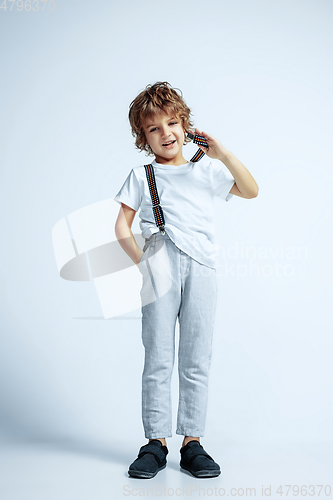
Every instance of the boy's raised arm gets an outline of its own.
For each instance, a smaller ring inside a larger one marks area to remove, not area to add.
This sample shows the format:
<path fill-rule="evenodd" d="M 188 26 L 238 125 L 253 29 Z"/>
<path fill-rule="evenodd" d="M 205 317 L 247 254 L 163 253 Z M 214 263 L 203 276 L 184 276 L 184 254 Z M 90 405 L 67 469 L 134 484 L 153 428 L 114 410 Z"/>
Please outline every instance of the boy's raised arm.
<path fill-rule="evenodd" d="M 214 137 L 196 128 L 195 133 L 203 136 L 208 144 L 208 149 L 200 144 L 198 146 L 211 158 L 220 160 L 229 170 L 235 180 L 235 185 L 231 188 L 230 193 L 248 199 L 257 197 L 259 190 L 258 186 L 253 177 L 243 164 Z"/>

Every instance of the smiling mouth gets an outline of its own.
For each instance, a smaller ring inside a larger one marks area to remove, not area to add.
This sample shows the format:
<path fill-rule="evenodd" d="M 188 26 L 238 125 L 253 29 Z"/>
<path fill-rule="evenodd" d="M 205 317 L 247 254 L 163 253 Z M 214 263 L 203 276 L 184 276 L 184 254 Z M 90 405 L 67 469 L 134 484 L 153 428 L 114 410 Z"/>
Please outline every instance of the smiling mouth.
<path fill-rule="evenodd" d="M 174 141 L 171 141 L 167 143 L 162 144 L 162 146 L 168 146 L 175 143 L 176 141 L 177 140 L 172 140 Z"/>

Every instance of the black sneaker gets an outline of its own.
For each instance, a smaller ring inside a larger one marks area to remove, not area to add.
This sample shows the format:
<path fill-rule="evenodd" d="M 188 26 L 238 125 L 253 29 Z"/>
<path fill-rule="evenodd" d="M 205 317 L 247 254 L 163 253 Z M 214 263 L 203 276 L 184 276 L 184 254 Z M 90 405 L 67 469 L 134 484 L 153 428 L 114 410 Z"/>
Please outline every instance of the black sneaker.
<path fill-rule="evenodd" d="M 162 445 L 161 441 L 157 439 L 153 439 L 147 444 L 142 446 L 139 451 L 138 457 L 129 467 L 128 473 L 131 477 L 142 478 L 153 478 L 161 470 L 165 468 L 167 463 L 166 458 L 167 453 L 168 455 L 168 448 L 164 445 Z"/>
<path fill-rule="evenodd" d="M 181 457 L 180 464 L 181 468 L 189 472 L 194 476 L 199 478 L 204 477 L 215 477 L 221 474 L 221 471 L 219 466 L 213 459 L 204 449 L 202 445 L 196 440 L 191 440 L 184 446 L 180 449 Z"/>

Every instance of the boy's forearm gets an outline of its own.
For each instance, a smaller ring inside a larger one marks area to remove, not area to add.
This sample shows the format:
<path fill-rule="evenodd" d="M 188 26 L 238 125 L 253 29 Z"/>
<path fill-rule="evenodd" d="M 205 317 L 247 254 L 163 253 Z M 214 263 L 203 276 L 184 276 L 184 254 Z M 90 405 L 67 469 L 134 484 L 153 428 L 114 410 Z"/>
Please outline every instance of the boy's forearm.
<path fill-rule="evenodd" d="M 219 158 L 227 167 L 234 178 L 236 182 L 238 188 L 245 197 L 257 197 L 259 189 L 257 184 L 254 179 L 250 173 L 242 163 L 229 151 L 225 150 L 223 154 Z"/>
<path fill-rule="evenodd" d="M 119 243 L 123 249 L 137 266 L 143 254 L 143 252 L 137 244 L 131 229 L 127 226 L 121 225 L 123 226 L 115 226 L 115 232 L 116 236 Z"/>

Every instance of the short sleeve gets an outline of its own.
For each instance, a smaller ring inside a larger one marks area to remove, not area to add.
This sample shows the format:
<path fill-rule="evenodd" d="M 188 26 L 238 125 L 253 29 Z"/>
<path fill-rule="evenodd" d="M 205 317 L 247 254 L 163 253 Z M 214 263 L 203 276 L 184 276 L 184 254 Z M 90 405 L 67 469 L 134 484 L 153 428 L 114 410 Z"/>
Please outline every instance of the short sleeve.
<path fill-rule="evenodd" d="M 226 201 L 229 201 L 233 196 L 233 194 L 230 194 L 230 191 L 235 182 L 235 180 L 229 170 L 219 161 L 214 161 L 214 159 L 211 163 L 212 175 L 212 182 L 213 196 L 217 196 Z"/>
<path fill-rule="evenodd" d="M 120 204 L 123 203 L 131 208 L 137 212 L 141 204 L 142 199 L 140 187 L 140 184 L 137 178 L 133 169 L 132 169 L 121 188 L 113 199 Z"/>

